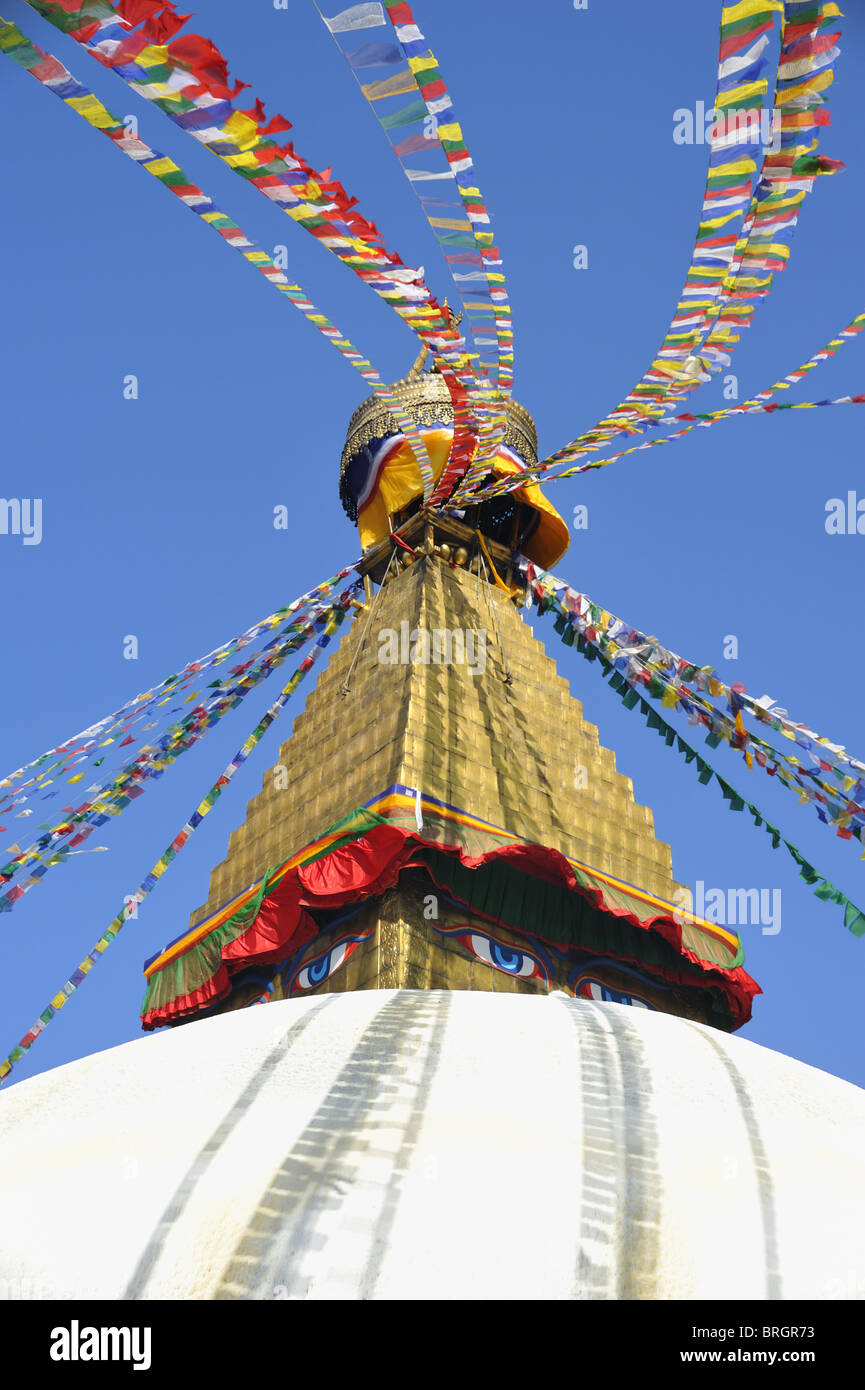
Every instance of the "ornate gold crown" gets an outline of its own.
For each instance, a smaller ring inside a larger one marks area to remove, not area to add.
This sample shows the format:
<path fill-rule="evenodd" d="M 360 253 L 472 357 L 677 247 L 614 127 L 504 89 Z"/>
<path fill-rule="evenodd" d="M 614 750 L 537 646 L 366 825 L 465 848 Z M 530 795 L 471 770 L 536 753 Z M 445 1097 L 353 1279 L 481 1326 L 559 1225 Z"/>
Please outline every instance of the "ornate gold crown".
<path fill-rule="evenodd" d="M 390 388 L 421 430 L 453 426 L 454 416 L 452 403 L 446 382 L 436 369 L 422 370 L 428 352 L 424 346 L 406 377 L 392 384 Z M 373 394 L 363 401 L 353 413 L 350 419 L 340 465 L 340 494 L 344 509 L 352 520 L 357 520 L 356 508 L 348 486 L 347 471 L 354 458 L 374 440 L 380 440 L 400 432 L 400 427 L 383 402 Z M 527 410 L 511 398 L 505 405 L 506 424 L 504 442 L 530 466 L 537 463 L 537 432 L 535 422 Z"/>

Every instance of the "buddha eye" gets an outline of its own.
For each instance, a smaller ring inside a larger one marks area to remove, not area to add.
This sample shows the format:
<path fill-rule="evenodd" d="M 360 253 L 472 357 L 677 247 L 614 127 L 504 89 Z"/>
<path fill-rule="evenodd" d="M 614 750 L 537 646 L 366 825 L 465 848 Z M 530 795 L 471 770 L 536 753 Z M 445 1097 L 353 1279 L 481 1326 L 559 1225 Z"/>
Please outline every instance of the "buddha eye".
<path fill-rule="evenodd" d="M 506 943 L 502 942 L 491 936 L 477 932 L 455 934 L 455 939 L 479 959 L 494 968 L 515 977 L 541 979 L 547 986 L 549 982 L 548 973 L 541 961 L 533 954 Z"/>
<path fill-rule="evenodd" d="M 620 991 L 589 977 L 584 977 L 577 982 L 575 988 L 575 997 L 600 1002 L 612 1002 L 655 1011 L 655 1006 L 637 995 Z"/>
<path fill-rule="evenodd" d="M 358 945 L 370 935 L 371 930 L 360 935 L 344 938 L 301 966 L 292 977 L 289 989 L 290 995 L 310 990 L 321 984 L 343 966 Z"/>
<path fill-rule="evenodd" d="M 292 993 L 296 990 L 308 990 L 322 983 L 344 963 L 348 953 L 348 943 L 341 943 L 315 959 L 299 971 L 292 985 Z"/>

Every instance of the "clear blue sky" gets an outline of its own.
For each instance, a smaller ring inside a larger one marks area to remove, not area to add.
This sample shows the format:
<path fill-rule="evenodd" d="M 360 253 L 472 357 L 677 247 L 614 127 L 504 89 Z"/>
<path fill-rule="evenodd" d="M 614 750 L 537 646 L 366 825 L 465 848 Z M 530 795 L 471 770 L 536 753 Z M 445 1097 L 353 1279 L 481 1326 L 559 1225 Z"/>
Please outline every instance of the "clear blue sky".
<path fill-rule="evenodd" d="M 2 495 L 44 499 L 44 541 L 37 547 L 0 535 L 3 606 L 1 767 L 8 771 L 66 738 L 356 557 L 357 536 L 339 506 L 336 480 L 346 421 L 364 393 L 361 380 L 299 315 L 167 193 L 17 67 L 0 62 L 0 92 L 5 132 L 3 184 Z M 653 356 L 682 286 L 702 199 L 707 149 L 673 144 L 673 110 L 713 98 L 719 3 L 592 0 L 584 12 L 564 0 L 534 6 L 439 0 L 416 11 L 449 82 L 505 259 L 516 330 L 516 395 L 535 413 L 545 453 L 587 428 L 627 392 Z M 775 698 L 795 716 L 863 757 L 861 610 L 865 537 L 825 535 L 825 500 L 865 486 L 859 410 L 844 408 L 735 420 L 549 490 L 564 515 L 586 503 L 590 522 L 557 568 L 569 582 L 677 651 Z M 654 818 L 682 883 L 782 889 L 782 932 L 770 938 L 745 927 L 748 965 L 765 991 L 743 1036 L 864 1084 L 861 1017 L 865 948 L 796 876 L 794 865 L 619 703 L 590 665 L 560 645 L 547 619 L 537 630 Z M 293 121 L 296 146 L 319 168 L 330 164 L 408 264 L 423 264 L 437 294 L 449 291 L 443 261 L 384 138 L 312 6 L 201 0 L 191 29 L 211 36 L 255 94 Z M 0 1056 L 21 1036 L 160 854 L 273 697 L 261 689 L 103 834 L 111 853 L 76 857 L 3 919 Z M 851 4 L 823 150 L 848 165 L 807 200 L 789 265 L 735 354 L 741 388 L 749 395 L 795 367 L 864 306 L 862 104 L 865 16 Z M 414 340 L 394 315 L 308 236 L 19 0 L 1 0 L 0 13 L 65 62 L 118 115 L 137 114 L 143 139 L 172 156 L 263 246 L 287 245 L 290 271 L 391 380 L 413 360 Z M 301 702 L 288 712 L 92 975 L 13 1074 L 17 1079 L 137 1036 L 143 959 L 183 929 Z M 722 746 L 712 762 L 853 899 L 865 905 L 865 871 L 855 845 L 833 838 L 810 811 Z M 813 374 L 795 397 L 812 400 L 865 390 L 865 342 L 859 340 Z M 718 379 L 694 397 L 703 410 L 723 405 Z M 290 505 L 292 530 L 273 530 L 273 507 Z M 140 638 L 138 663 L 122 659 L 124 635 Z M 572 269 L 574 244 L 589 246 L 589 270 Z M 722 660 L 724 635 L 739 637 L 739 661 Z M 138 402 L 121 397 L 127 372 L 140 379 Z"/>

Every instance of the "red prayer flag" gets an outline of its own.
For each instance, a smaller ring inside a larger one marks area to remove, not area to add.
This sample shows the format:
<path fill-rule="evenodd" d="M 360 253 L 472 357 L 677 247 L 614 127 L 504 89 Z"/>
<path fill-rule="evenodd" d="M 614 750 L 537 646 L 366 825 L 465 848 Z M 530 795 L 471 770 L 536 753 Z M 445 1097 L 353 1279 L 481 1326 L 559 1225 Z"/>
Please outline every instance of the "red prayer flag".
<path fill-rule="evenodd" d="M 71 36 L 79 43 L 86 44 L 94 37 L 101 27 L 99 21 L 95 21 L 76 30 L 70 31 Z"/>
<path fill-rule="evenodd" d="M 268 135 L 272 135 L 292 128 L 292 123 L 282 116 L 277 113 L 263 129 L 262 133 Z"/>
<path fill-rule="evenodd" d="M 226 84 L 228 79 L 228 63 L 211 40 L 195 34 L 186 34 L 174 40 L 166 49 L 172 58 L 194 73 L 201 81 Z"/>
<path fill-rule="evenodd" d="M 386 3 L 386 7 L 390 18 L 394 25 L 415 24 L 413 13 L 410 7 L 407 3 Z"/>
<path fill-rule="evenodd" d="M 256 98 L 255 104 L 252 109 L 243 109 L 240 113 L 248 117 L 260 125 L 265 121 L 265 115 L 264 104 L 261 98 Z"/>
<path fill-rule="evenodd" d="M 164 0 L 116 0 L 114 7 L 120 17 L 128 22 L 131 27 L 136 27 L 144 20 L 150 18 L 163 8 Z"/>
<path fill-rule="evenodd" d="M 191 18 L 192 14 L 181 15 L 166 9 L 162 13 L 148 21 L 143 31 L 155 44 L 163 44 L 174 37 L 187 21 Z"/>
<path fill-rule="evenodd" d="M 742 49 L 748 48 L 760 34 L 772 29 L 774 20 L 770 19 L 765 22 L 744 33 L 736 35 L 722 41 L 720 48 L 719 55 L 722 60 Z"/>

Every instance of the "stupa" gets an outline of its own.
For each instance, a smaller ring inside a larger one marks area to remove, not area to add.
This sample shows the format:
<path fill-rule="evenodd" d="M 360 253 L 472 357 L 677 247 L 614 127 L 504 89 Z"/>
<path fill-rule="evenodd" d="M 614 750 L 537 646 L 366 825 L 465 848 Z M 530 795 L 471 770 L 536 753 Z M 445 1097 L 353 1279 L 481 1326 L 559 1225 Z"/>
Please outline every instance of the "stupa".
<path fill-rule="evenodd" d="M 420 473 L 409 440 L 375 395 L 352 415 L 341 462 L 340 490 L 344 508 L 360 529 L 366 600 L 323 674 L 211 878 L 209 896 L 181 937 L 146 962 L 145 1029 L 284 997 L 371 988 L 462 989 L 533 993 L 554 991 L 664 1011 L 729 1030 L 746 1022 L 757 987 L 743 969 L 740 941 L 726 929 L 684 912 L 668 846 L 655 839 L 651 810 L 635 802 L 632 787 L 522 616 L 528 563 L 549 568 L 568 545 L 568 528 L 533 482 L 504 497 L 453 512 L 424 506 Z M 438 370 L 424 370 L 424 349 L 407 376 L 390 388 L 421 431 L 436 476 L 445 465 L 453 433 L 452 399 Z M 503 437 L 490 472 L 514 474 L 536 462 L 537 436 L 529 411 L 510 400 Z"/>
<path fill-rule="evenodd" d="M 208 898 L 181 937 L 148 962 L 144 1025 L 155 1034 L 34 1077 L 0 1098 L 0 1184 L 8 1197 L 0 1253 L 0 1288 L 8 1299 L 861 1299 L 865 1202 L 859 1177 L 865 1092 L 730 1033 L 746 1020 L 756 986 L 744 972 L 738 941 L 711 924 L 678 911 L 669 850 L 521 614 L 527 562 L 551 564 L 567 540 L 565 525 L 530 486 L 507 508 L 451 514 L 424 509 L 402 440 L 370 400 L 354 416 L 343 460 L 342 495 L 363 536 L 366 598 L 212 876 Z M 414 373 L 402 387 L 439 468 L 448 452 L 447 404 L 434 373 Z M 530 416 L 514 405 L 498 468 L 517 469 L 535 447 Z M 87 1203 L 86 1240 L 69 1213 Z"/>

